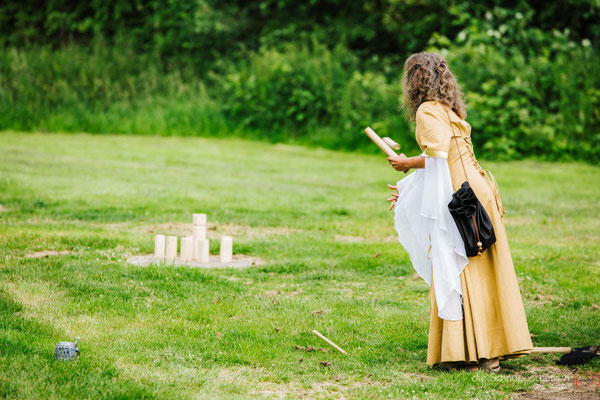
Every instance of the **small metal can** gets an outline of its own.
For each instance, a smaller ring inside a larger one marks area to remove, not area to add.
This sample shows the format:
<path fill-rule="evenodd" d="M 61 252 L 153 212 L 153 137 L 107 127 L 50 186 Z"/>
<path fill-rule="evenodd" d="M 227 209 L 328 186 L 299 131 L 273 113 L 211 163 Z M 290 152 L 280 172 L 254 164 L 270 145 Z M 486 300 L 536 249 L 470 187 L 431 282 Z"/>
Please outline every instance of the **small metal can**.
<path fill-rule="evenodd" d="M 75 342 L 68 342 L 66 341 L 58 343 L 55 348 L 55 356 L 56 360 L 68 361 L 69 360 L 79 359 L 80 355 L 80 352 L 78 348 L 78 343 L 79 337 L 77 337 Z"/>

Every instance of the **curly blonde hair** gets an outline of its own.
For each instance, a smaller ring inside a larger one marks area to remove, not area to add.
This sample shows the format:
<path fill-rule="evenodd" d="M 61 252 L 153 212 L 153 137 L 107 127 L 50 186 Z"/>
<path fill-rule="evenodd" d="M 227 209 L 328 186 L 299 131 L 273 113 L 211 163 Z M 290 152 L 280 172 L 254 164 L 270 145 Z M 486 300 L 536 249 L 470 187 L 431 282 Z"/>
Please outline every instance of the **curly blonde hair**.
<path fill-rule="evenodd" d="M 404 67 L 404 72 L 402 80 L 403 96 L 403 103 L 400 107 L 405 109 L 406 118 L 410 121 L 415 121 L 416 112 L 419 106 L 424 102 L 430 100 L 436 100 L 449 107 L 462 119 L 466 118 L 466 113 L 464 100 L 462 91 L 454 75 L 449 68 L 448 64 L 442 56 L 435 53 L 423 52 L 411 55 L 406 61 Z"/>

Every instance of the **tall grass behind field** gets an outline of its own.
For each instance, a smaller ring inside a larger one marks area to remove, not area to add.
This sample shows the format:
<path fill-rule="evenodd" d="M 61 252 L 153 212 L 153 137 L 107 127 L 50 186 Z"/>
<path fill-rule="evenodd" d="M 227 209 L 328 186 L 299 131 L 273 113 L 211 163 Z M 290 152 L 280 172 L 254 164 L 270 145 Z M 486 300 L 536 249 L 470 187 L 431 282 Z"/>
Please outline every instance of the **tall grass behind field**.
<path fill-rule="evenodd" d="M 151 54 L 138 54 L 126 45 L 111 47 L 98 43 L 90 48 L 74 45 L 54 50 L 47 46 L 36 46 L 23 51 L 13 48 L 0 50 L 0 105 L 3 111 L 0 115 L 0 126 L 5 129 L 103 133 L 123 133 L 173 135 L 223 135 L 227 130 L 225 120 L 215 100 L 210 97 L 204 84 L 191 70 L 172 68 L 168 70 Z"/>
<path fill-rule="evenodd" d="M 331 148 L 352 149 L 359 147 L 371 152 L 375 151 L 361 132 L 366 125 L 373 125 L 383 135 L 393 135 L 408 150 L 418 149 L 412 137 L 406 134 L 407 126 L 396 113 L 398 88 L 392 89 L 382 76 L 352 72 L 357 68 L 356 61 L 348 52 L 334 53 L 317 44 L 315 50 L 299 46 L 289 46 L 286 52 L 266 51 L 252 56 L 249 64 L 226 63 L 215 71 L 197 71 L 192 64 L 172 64 L 150 53 L 140 54 L 125 44 L 109 46 L 99 41 L 88 47 L 75 44 L 59 48 L 35 46 L 24 49 L 7 48 L 0 51 L 0 106 L 4 112 L 0 116 L 0 129 L 102 133 L 127 133 L 148 135 L 213 136 L 237 136 L 267 141 L 312 144 Z"/>

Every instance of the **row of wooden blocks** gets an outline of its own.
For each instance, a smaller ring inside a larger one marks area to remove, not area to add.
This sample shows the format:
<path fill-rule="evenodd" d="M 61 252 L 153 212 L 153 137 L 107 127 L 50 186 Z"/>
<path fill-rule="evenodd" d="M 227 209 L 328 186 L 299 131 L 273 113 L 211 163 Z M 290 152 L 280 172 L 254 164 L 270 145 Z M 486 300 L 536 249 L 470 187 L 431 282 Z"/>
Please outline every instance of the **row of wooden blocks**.
<path fill-rule="evenodd" d="M 180 254 L 180 260 L 185 262 L 191 260 L 198 261 L 202 263 L 210 263 L 210 254 L 209 247 L 210 243 L 208 239 L 198 239 L 194 247 L 193 236 L 181 237 Z M 177 258 L 178 236 L 155 235 L 155 244 L 154 257 L 158 259 L 163 259 L 168 262 L 172 262 Z M 232 237 L 228 236 L 222 236 L 220 243 L 220 263 L 226 263 L 232 261 Z"/>
<path fill-rule="evenodd" d="M 207 239 L 206 218 L 206 214 L 193 214 L 193 225 L 192 236 L 182 237 L 180 249 L 180 260 L 184 262 L 192 260 L 204 263 L 210 263 L 209 239 Z M 168 262 L 173 262 L 177 258 L 178 238 L 177 236 L 156 235 L 154 243 L 154 257 L 157 259 L 163 259 Z M 222 236 L 220 243 L 220 263 L 232 262 L 232 237 L 228 236 Z"/>

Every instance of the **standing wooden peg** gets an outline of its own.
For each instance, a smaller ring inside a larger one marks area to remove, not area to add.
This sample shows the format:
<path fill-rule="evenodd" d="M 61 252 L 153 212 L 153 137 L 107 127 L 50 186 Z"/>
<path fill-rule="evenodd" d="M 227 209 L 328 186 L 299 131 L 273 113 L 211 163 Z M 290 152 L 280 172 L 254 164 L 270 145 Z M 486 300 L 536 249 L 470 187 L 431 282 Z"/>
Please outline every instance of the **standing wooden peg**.
<path fill-rule="evenodd" d="M 177 236 L 167 236 L 166 239 L 166 244 L 165 259 L 170 262 L 172 262 L 175 260 L 177 253 L 177 246 L 178 240 Z"/>
<path fill-rule="evenodd" d="M 223 263 L 231 262 L 232 260 L 232 237 L 228 236 L 224 236 L 221 238 L 220 247 L 220 262 Z"/>
<path fill-rule="evenodd" d="M 180 258 L 182 262 L 185 262 L 190 260 L 191 259 L 192 247 L 192 237 L 185 237 L 181 239 L 181 241 Z"/>
<path fill-rule="evenodd" d="M 206 226 L 193 226 L 192 246 L 192 257 L 194 260 L 198 260 L 200 256 L 199 255 L 198 241 L 206 239 Z"/>
<path fill-rule="evenodd" d="M 193 214 L 193 225 L 196 226 L 206 226 L 207 222 L 206 214 Z"/>
<path fill-rule="evenodd" d="M 197 244 L 198 252 L 198 257 L 195 259 L 204 264 L 208 264 L 210 261 L 210 253 L 209 240 L 205 239 L 200 239 Z"/>
<path fill-rule="evenodd" d="M 165 256 L 165 235 L 156 235 L 154 239 L 154 257 L 158 259 L 163 259 Z"/>

